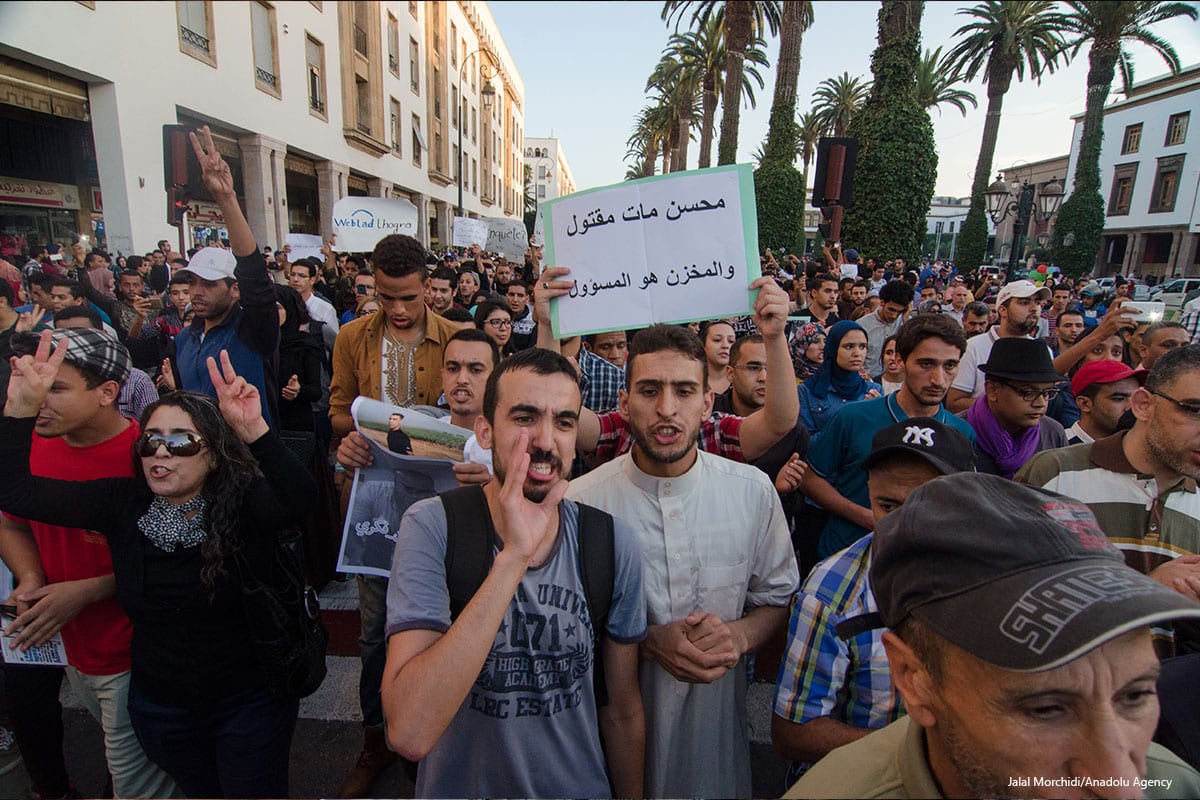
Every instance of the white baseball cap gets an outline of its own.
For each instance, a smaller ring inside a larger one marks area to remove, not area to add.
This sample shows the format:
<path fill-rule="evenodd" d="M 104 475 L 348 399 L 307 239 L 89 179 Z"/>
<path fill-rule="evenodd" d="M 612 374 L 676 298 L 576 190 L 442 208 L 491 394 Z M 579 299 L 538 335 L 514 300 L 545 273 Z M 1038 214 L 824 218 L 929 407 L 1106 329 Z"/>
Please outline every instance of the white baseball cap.
<path fill-rule="evenodd" d="M 236 266 L 236 259 L 230 251 L 215 247 L 205 247 L 198 251 L 188 262 L 186 268 L 178 271 L 182 273 L 191 273 L 202 279 L 212 281 L 224 279 L 235 279 L 234 271 Z"/>
<path fill-rule="evenodd" d="M 1007 284 L 1000 290 L 996 302 L 998 306 L 1003 304 L 1011 298 L 1026 298 L 1035 297 L 1042 301 L 1051 299 L 1051 290 L 1044 286 L 1040 287 L 1030 280 L 1016 280 Z"/>

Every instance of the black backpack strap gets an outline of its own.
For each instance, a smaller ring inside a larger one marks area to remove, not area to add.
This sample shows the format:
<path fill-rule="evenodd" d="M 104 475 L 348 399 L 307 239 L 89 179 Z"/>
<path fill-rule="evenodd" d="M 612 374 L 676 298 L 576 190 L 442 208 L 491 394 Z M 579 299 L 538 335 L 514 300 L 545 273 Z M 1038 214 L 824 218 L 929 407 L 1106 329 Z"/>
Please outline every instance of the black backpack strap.
<path fill-rule="evenodd" d="M 597 707 L 607 705 L 608 699 L 602 655 L 615 578 L 614 517 L 603 511 L 581 503 L 577 505 L 579 510 L 579 536 L 580 563 L 582 582 L 593 630 L 593 668 L 594 690 Z"/>
<path fill-rule="evenodd" d="M 482 486 L 474 485 L 453 489 L 439 495 L 445 511 L 447 522 L 447 544 L 444 562 L 449 593 L 451 620 L 456 619 L 487 577 L 493 562 L 493 541 L 495 534 Z"/>

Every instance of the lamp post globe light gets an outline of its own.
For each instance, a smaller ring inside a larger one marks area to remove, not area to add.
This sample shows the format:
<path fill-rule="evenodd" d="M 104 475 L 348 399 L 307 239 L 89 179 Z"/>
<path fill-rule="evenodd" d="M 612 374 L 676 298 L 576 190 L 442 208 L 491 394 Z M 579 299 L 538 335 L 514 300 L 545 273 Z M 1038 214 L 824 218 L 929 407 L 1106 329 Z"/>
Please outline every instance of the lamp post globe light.
<path fill-rule="evenodd" d="M 1048 222 L 1058 211 L 1065 193 L 1062 184 L 1054 177 L 1038 191 L 1030 173 L 1018 184 L 1008 185 L 1001 174 L 985 191 L 986 204 L 989 216 L 994 224 L 998 225 L 1011 214 L 1016 214 L 1008 264 L 1008 274 L 1013 276 L 1019 253 L 1022 252 L 1030 218 L 1035 214 L 1038 222 Z"/>
<path fill-rule="evenodd" d="M 456 171 L 457 177 L 457 216 L 463 216 L 463 196 L 464 186 L 463 163 L 463 129 L 467 121 L 461 110 L 461 104 L 464 97 L 463 88 L 468 67 L 474 55 L 485 55 L 491 64 L 498 64 L 498 60 L 493 52 L 484 46 L 461 58 L 462 65 L 459 71 L 459 107 L 454 113 L 459 117 L 457 163 Z M 496 91 L 491 81 L 492 65 L 481 62 L 478 67 L 481 79 L 480 99 L 483 117 L 489 114 L 496 96 Z"/>

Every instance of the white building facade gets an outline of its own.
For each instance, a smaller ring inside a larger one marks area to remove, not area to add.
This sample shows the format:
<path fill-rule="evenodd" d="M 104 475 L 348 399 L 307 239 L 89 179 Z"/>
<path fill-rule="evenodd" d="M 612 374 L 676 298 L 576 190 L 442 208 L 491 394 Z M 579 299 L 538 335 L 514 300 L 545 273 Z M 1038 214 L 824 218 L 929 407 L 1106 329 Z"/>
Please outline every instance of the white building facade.
<path fill-rule="evenodd" d="M 1103 109 L 1103 140 L 1099 162 L 1100 192 L 1105 204 L 1105 225 L 1101 251 L 1096 258 L 1096 276 L 1116 274 L 1149 276 L 1200 275 L 1200 130 L 1190 131 L 1190 117 L 1200 110 L 1200 66 L 1191 66 L 1176 76 L 1159 77 L 1137 84 L 1124 99 Z M 1070 189 L 1077 165 L 1084 115 L 1077 115 L 1065 188 Z"/>
<path fill-rule="evenodd" d="M 559 139 L 555 138 L 547 138 L 525 137 L 524 164 L 529 170 L 528 193 L 532 202 L 539 203 L 574 193 L 577 189 L 568 161 Z"/>
<path fill-rule="evenodd" d="M 524 85 L 485 2 L 213 2 L 209 0 L 133 3 L 101 2 L 9 2 L 0 7 L 0 129 L 9 135 L 0 138 L 0 255 L 12 255 L 31 245 L 87 235 L 113 253 L 145 253 L 160 239 L 179 241 L 179 232 L 168 224 L 162 125 L 210 126 L 218 149 L 229 163 L 241 201 L 259 244 L 278 247 L 289 232 L 331 235 L 333 204 L 347 196 L 403 197 L 418 206 L 420 240 L 427 245 L 448 244 L 459 195 L 459 145 L 462 141 L 462 209 L 469 216 L 519 218 L 522 212 Z M 197 246 L 220 234 L 224 222 L 193 171 L 189 184 L 187 246 Z"/>

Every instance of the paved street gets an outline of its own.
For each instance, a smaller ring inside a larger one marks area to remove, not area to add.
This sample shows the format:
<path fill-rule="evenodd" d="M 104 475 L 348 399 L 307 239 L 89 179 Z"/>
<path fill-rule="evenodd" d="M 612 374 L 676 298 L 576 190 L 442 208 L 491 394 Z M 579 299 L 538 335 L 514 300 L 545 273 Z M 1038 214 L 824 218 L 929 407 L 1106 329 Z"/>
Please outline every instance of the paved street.
<path fill-rule="evenodd" d="M 293 796 L 302 798 L 334 796 L 347 770 L 353 765 L 362 743 L 357 694 L 358 658 L 333 654 L 327 658 L 329 674 L 319 691 L 302 702 L 299 721 L 293 744 L 291 764 L 291 788 Z M 100 729 L 91 717 L 74 699 L 64 683 L 63 703 L 66 707 L 67 737 L 66 750 L 69 769 L 78 789 L 87 797 L 95 797 L 103 790 L 106 778 Z M 772 683 L 754 682 L 750 692 L 750 714 L 753 746 L 754 796 L 775 797 L 781 793 L 785 764 L 772 750 L 769 736 Z M 322 609 L 336 611 L 351 611 L 356 605 L 355 582 L 331 583 L 322 594 Z M 412 787 L 399 766 L 393 766 L 376 785 L 375 797 L 412 797 Z"/>

